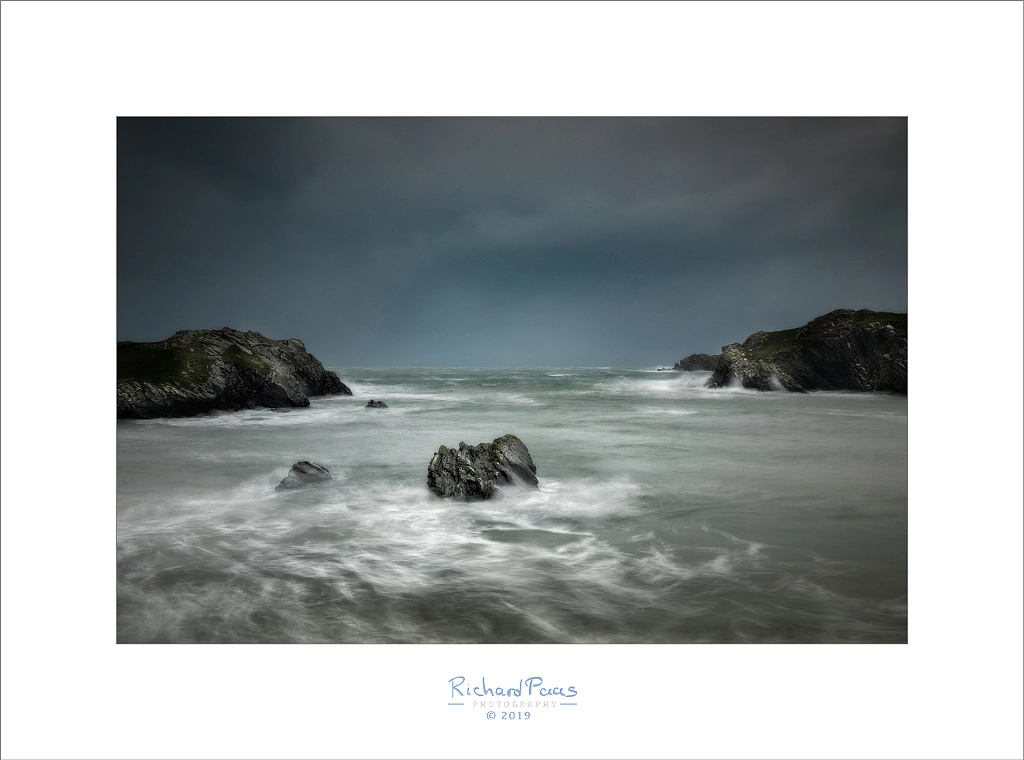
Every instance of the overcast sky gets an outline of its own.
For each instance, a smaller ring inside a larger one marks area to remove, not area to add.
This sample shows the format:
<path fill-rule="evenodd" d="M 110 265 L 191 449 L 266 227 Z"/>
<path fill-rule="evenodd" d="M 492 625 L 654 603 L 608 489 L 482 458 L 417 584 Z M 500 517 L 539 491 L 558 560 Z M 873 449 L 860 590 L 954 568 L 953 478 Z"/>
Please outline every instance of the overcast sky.
<path fill-rule="evenodd" d="M 590 119 L 118 119 L 118 126 L 117 340 L 160 340 L 180 329 L 231 326 L 276 338 L 299 337 L 327 366 L 648 366 L 669 364 L 692 352 L 713 352 L 756 331 L 790 328 L 835 308 L 907 310 L 907 123 L 905 119 L 770 119 L 624 118 Z"/>

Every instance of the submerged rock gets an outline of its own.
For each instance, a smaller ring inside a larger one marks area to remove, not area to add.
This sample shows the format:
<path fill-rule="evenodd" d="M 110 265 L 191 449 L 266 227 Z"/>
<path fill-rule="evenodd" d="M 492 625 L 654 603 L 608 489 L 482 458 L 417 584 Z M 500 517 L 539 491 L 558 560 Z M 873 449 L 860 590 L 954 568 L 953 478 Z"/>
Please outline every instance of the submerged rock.
<path fill-rule="evenodd" d="M 372 399 L 367 403 L 366 408 L 376 408 L 385 409 L 389 407 L 384 401 L 377 401 Z"/>
<path fill-rule="evenodd" d="M 742 344 L 736 343 L 725 346 L 707 387 L 722 387 L 734 384 L 753 389 L 798 391 L 823 390 L 886 391 L 907 394 L 907 314 L 840 309 L 817 318 L 799 328 L 775 332 L 756 332 Z"/>
<path fill-rule="evenodd" d="M 509 434 L 496 439 L 491 443 L 481 443 L 476 446 L 469 446 L 461 441 L 457 449 L 442 445 L 434 455 L 428 467 L 427 484 L 433 493 L 441 497 L 468 500 L 490 499 L 498 486 L 514 484 L 537 487 L 536 467 L 524 443 L 514 435 Z"/>
<path fill-rule="evenodd" d="M 701 353 L 697 353 L 680 360 L 671 369 L 681 371 L 714 371 L 714 370 L 721 355 L 710 355 Z"/>
<path fill-rule="evenodd" d="M 309 396 L 340 394 L 351 395 L 351 391 L 334 372 L 325 369 L 298 339 L 272 340 L 257 332 L 223 328 L 219 330 L 184 330 L 163 341 L 149 343 L 121 342 L 117 344 L 118 381 L 117 392 L 117 417 L 139 419 L 192 416 L 217 410 L 232 411 L 257 407 L 309 407 Z"/>
<path fill-rule="evenodd" d="M 274 490 L 278 491 L 299 489 L 324 482 L 332 478 L 329 470 L 321 465 L 307 461 L 299 461 L 293 465 L 290 471 Z"/>

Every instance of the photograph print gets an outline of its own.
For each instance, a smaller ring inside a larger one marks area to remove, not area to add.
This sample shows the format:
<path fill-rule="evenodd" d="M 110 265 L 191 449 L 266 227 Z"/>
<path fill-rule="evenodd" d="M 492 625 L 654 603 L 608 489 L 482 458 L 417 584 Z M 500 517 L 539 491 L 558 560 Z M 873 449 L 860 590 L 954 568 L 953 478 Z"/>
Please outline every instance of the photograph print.
<path fill-rule="evenodd" d="M 118 643 L 565 644 L 823 644 L 908 643 L 907 118 L 869 118 L 117 118 L 117 209 L 116 631 Z"/>

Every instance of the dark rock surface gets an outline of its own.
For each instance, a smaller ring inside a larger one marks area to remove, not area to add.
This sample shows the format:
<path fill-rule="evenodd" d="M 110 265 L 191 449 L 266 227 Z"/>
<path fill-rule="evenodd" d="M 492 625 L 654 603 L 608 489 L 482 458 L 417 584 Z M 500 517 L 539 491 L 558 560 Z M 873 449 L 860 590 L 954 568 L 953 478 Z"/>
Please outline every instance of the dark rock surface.
<path fill-rule="evenodd" d="M 229 328 L 217 330 L 184 330 L 163 341 L 149 343 L 121 342 L 117 344 L 118 366 L 117 417 L 140 419 L 191 416 L 217 410 L 232 411 L 257 407 L 306 407 L 311 395 L 351 394 L 351 390 L 333 372 L 326 370 L 298 339 L 272 340 L 255 331 L 243 332 Z"/>
<path fill-rule="evenodd" d="M 717 365 L 720 355 L 710 355 L 701 353 L 697 353 L 680 360 L 671 369 L 681 371 L 714 371 Z"/>
<path fill-rule="evenodd" d="M 376 408 L 385 409 L 389 406 L 384 402 L 371 399 L 367 404 L 365 408 Z"/>
<path fill-rule="evenodd" d="M 488 443 L 470 446 L 461 441 L 458 448 L 448 448 L 442 445 L 434 455 L 428 467 L 427 484 L 432 492 L 441 497 L 469 500 L 491 499 L 497 486 L 516 484 L 537 487 L 536 467 L 525 445 L 516 436 L 509 434 Z"/>
<path fill-rule="evenodd" d="M 305 461 L 299 461 L 293 465 L 289 472 L 276 488 L 275 491 L 298 489 L 321 483 L 331 479 L 332 477 L 328 469 L 318 464 Z"/>
<path fill-rule="evenodd" d="M 840 309 L 817 318 L 800 328 L 775 332 L 757 332 L 742 343 L 725 346 L 707 387 L 723 387 L 737 382 L 747 389 L 800 391 L 823 390 L 888 391 L 907 394 L 907 314 Z"/>

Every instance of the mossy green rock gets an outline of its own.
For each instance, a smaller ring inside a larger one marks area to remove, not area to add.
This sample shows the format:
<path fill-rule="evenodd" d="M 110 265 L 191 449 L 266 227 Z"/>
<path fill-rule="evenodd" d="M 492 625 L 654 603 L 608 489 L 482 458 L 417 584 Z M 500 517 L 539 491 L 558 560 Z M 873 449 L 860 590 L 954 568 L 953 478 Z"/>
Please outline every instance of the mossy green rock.
<path fill-rule="evenodd" d="M 713 375 L 707 383 L 708 387 L 723 387 L 733 384 L 761 390 L 809 391 L 814 390 L 890 391 L 907 394 L 907 315 L 900 313 L 839 309 L 817 318 L 802 327 L 783 331 L 754 333 L 741 344 L 736 343 L 724 346 Z"/>
<path fill-rule="evenodd" d="M 332 372 L 307 351 L 301 340 L 272 340 L 255 331 L 243 332 L 226 327 L 219 330 L 184 330 L 163 341 L 147 343 L 121 342 L 117 344 L 118 377 L 117 417 L 139 419 L 192 416 L 218 410 L 232 411 L 257 407 L 309 407 L 309 397 L 336 394 L 351 395 L 351 390 Z"/>

